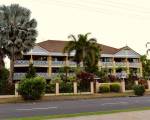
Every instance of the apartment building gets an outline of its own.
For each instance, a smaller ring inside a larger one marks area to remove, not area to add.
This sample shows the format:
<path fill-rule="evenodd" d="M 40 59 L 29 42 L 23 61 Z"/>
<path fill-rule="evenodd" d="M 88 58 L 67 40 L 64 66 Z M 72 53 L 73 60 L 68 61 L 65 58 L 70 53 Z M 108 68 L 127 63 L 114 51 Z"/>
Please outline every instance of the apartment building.
<path fill-rule="evenodd" d="M 36 69 L 37 74 L 46 78 L 46 79 L 50 79 L 58 74 L 60 68 L 65 67 L 63 66 L 68 66 L 73 68 L 76 67 L 76 63 L 72 59 L 75 53 L 73 52 L 72 52 L 69 57 L 68 54 L 62 52 L 64 47 L 67 43 L 67 41 L 50 40 L 46 40 L 48 41 L 41 42 L 37 44 L 36 45 L 31 51 L 25 54 L 24 54 L 22 58 L 15 61 L 14 76 L 14 80 L 19 80 L 24 76 L 28 69 L 29 64 L 31 61 Z M 131 71 L 134 71 L 138 76 L 142 76 L 142 66 L 140 60 L 140 54 L 139 54 L 128 46 L 123 47 L 119 49 L 112 47 L 100 44 L 101 48 L 101 58 L 100 58 L 98 63 L 99 69 L 107 68 L 109 72 L 110 73 L 114 75 L 119 76 L 124 67 L 128 75 Z M 70 74 L 74 74 L 71 71 Z"/>

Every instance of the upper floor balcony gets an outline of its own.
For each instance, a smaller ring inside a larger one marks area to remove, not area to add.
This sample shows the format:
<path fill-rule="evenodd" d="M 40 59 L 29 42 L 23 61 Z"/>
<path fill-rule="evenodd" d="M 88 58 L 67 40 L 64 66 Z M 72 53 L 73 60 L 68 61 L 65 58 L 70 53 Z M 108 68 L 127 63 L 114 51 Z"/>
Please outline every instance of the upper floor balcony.
<path fill-rule="evenodd" d="M 66 62 L 64 61 L 52 61 L 51 64 L 52 67 L 62 67 L 66 65 Z"/>
<path fill-rule="evenodd" d="M 15 67 L 19 66 L 23 67 L 21 66 L 29 66 L 29 60 L 16 60 L 14 65 Z"/>
<path fill-rule="evenodd" d="M 76 67 L 77 66 L 76 62 L 72 61 L 69 61 L 68 64 L 70 67 Z"/>
<path fill-rule="evenodd" d="M 136 68 L 140 68 L 141 67 L 141 63 L 137 62 L 138 63 L 130 62 L 129 65 L 129 67 Z"/>
<path fill-rule="evenodd" d="M 26 73 L 14 73 L 13 79 L 16 80 L 20 80 L 24 78 Z M 50 79 L 50 75 L 49 77 L 48 73 L 44 73 L 40 72 L 42 73 L 36 73 L 37 75 L 45 78 L 46 79 Z"/>
<path fill-rule="evenodd" d="M 51 76 L 54 77 L 60 75 L 65 75 L 66 73 L 52 73 Z M 75 76 L 75 73 L 67 73 L 67 77 L 68 76 Z"/>
<path fill-rule="evenodd" d="M 22 67 L 29 66 L 30 61 L 28 60 L 16 60 L 15 63 L 15 67 Z M 48 67 L 48 61 L 41 61 L 35 60 L 34 62 L 33 60 L 33 65 L 36 67 Z"/>
<path fill-rule="evenodd" d="M 125 62 L 101 62 L 100 61 L 99 66 L 105 67 L 103 68 L 108 67 L 114 67 L 112 66 L 117 67 L 127 67 L 128 64 L 130 66 L 128 67 L 136 68 L 140 68 L 141 67 L 141 63 L 137 62 L 127 62 L 129 63 Z"/>
<path fill-rule="evenodd" d="M 114 63 L 113 65 L 113 62 L 103 62 L 101 63 L 102 67 L 113 67 Z"/>
<path fill-rule="evenodd" d="M 36 66 L 44 67 L 48 67 L 48 61 L 33 61 L 33 65 Z"/>
<path fill-rule="evenodd" d="M 127 63 L 125 62 L 115 62 L 115 66 L 118 67 L 126 67 L 127 65 Z"/>

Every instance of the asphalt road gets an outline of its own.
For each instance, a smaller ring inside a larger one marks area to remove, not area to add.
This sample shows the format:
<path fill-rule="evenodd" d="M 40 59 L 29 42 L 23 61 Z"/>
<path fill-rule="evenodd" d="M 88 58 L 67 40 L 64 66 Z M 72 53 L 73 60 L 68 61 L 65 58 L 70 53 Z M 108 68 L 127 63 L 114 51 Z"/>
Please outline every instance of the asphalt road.
<path fill-rule="evenodd" d="M 130 97 L 112 98 L 97 99 L 83 100 L 65 101 L 46 102 L 27 103 L 8 104 L 0 104 L 0 120 L 7 119 L 5 118 L 24 117 L 39 116 L 43 115 L 62 114 L 78 113 L 83 112 L 88 112 L 105 111 L 116 110 L 132 108 L 148 107 L 149 106 L 150 108 L 150 97 L 148 96 L 146 97 Z"/>

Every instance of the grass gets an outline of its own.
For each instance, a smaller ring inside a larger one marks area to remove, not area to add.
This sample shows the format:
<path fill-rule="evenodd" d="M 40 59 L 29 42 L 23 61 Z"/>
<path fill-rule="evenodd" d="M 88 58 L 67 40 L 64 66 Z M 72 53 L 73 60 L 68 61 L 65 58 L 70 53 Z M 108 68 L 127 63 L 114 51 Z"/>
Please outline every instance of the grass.
<path fill-rule="evenodd" d="M 96 94 L 79 94 L 75 95 L 71 94 L 61 95 L 44 96 L 41 100 L 34 101 L 35 102 L 51 101 L 60 101 L 69 100 L 73 100 L 88 99 L 99 99 L 106 98 L 121 97 L 125 97 L 134 96 L 134 95 L 133 91 L 127 91 L 129 92 L 121 93 L 112 93 Z M 25 101 L 20 97 L 9 97 L 7 98 L 0 98 L 0 104 L 9 103 L 23 103 L 28 102 L 26 101 Z M 146 97 L 148 95 L 150 95 L 150 91 L 149 91 L 145 92 Z M 27 101 L 29 102 L 33 102 L 33 101 Z"/>
<path fill-rule="evenodd" d="M 94 95 L 90 94 L 84 94 L 70 95 L 72 94 L 68 95 L 61 95 L 55 96 L 57 95 L 49 96 L 45 96 L 41 99 L 43 100 L 34 101 L 35 102 L 48 101 L 57 101 L 70 100 L 74 100 L 87 99 L 104 98 L 119 97 L 124 97 L 131 96 L 134 94 L 131 92 L 127 92 L 129 93 L 113 93 L 97 94 L 92 94 Z M 9 97 L 7 98 L 0 98 L 0 104 L 9 103 L 18 103 L 27 102 L 23 100 L 22 101 L 21 97 Z M 33 102 L 33 101 L 27 101 L 29 102 Z"/>
<path fill-rule="evenodd" d="M 112 114 L 115 113 L 127 112 L 138 111 L 146 110 L 150 110 L 150 107 L 144 107 L 142 108 L 136 108 L 128 109 L 120 110 L 106 111 L 92 112 L 77 113 L 75 114 L 68 114 L 56 115 L 42 116 L 31 117 L 25 118 L 18 118 L 8 119 L 11 120 L 44 120 L 49 119 L 62 118 L 77 117 L 81 116 L 96 115 Z"/>

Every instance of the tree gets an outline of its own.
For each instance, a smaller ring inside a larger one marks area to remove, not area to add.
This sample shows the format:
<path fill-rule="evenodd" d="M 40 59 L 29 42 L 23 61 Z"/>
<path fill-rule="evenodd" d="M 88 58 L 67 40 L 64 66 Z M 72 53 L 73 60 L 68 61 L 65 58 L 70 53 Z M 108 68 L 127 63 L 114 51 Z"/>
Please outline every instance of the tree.
<path fill-rule="evenodd" d="M 142 63 L 142 69 L 143 67 L 142 71 L 143 69 L 143 76 L 146 80 L 149 76 L 150 78 L 150 60 L 146 58 L 148 57 L 145 55 L 143 55 L 143 57 L 142 55 L 140 59 Z"/>
<path fill-rule="evenodd" d="M 28 71 L 25 76 L 27 78 L 33 78 L 37 76 L 36 73 L 36 71 L 34 67 L 33 68 L 33 64 L 30 64 L 29 67 Z"/>
<path fill-rule="evenodd" d="M 99 49 L 100 51 L 98 44 L 97 46 L 97 42 L 96 39 L 92 38 L 89 39 L 88 37 L 90 33 L 88 33 L 84 35 L 83 34 L 79 34 L 77 38 L 73 35 L 71 35 L 67 38 L 71 38 L 71 42 L 70 40 L 66 46 L 65 45 L 64 52 L 68 52 L 68 54 L 69 56 L 71 52 L 75 51 L 74 61 L 76 61 L 78 67 L 79 65 L 80 67 L 80 63 L 83 62 L 83 67 L 87 66 L 91 66 L 90 67 L 97 64 L 97 63 L 99 56 Z"/>
<path fill-rule="evenodd" d="M 148 48 L 148 46 L 150 43 L 150 42 L 147 42 L 146 44 L 147 52 L 146 50 L 148 56 L 149 51 L 150 53 L 150 48 Z"/>
<path fill-rule="evenodd" d="M 1 38 L 1 27 L 0 30 L 0 74 L 3 69 L 5 65 L 4 64 L 4 58 L 5 54 L 4 56 L 3 45 L 2 46 L 3 42 Z M 1 20 L 1 16 L 0 18 Z"/>
<path fill-rule="evenodd" d="M 31 49 L 32 49 L 35 43 L 37 35 L 37 33 L 36 29 L 37 23 L 35 19 L 31 19 L 31 14 L 30 10 L 20 6 L 17 4 L 12 4 L 9 6 L 4 6 L 6 5 L 0 6 L 1 25 L 0 23 L 1 33 L 1 40 L 4 41 L 3 44 L 4 51 L 8 56 L 10 59 L 10 71 L 9 82 L 12 83 L 14 68 L 14 62 L 17 58 L 22 56 L 22 54 L 27 52 Z"/>
<path fill-rule="evenodd" d="M 7 93 L 7 86 L 8 88 L 7 84 L 7 80 L 9 75 L 9 71 L 5 68 L 3 68 L 0 73 L 0 96 L 1 94 L 6 95 Z"/>

